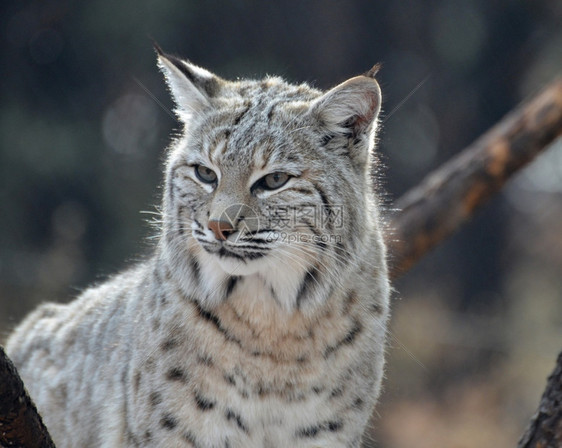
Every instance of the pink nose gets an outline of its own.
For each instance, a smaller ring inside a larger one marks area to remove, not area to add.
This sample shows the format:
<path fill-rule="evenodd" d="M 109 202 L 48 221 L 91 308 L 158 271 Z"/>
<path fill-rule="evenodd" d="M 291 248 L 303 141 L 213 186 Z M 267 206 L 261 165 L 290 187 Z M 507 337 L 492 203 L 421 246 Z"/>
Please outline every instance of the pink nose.
<path fill-rule="evenodd" d="M 234 229 L 231 223 L 227 221 L 219 220 L 210 220 L 208 223 L 208 227 L 214 234 L 217 239 L 223 241 L 227 239 L 228 235 L 232 233 Z"/>

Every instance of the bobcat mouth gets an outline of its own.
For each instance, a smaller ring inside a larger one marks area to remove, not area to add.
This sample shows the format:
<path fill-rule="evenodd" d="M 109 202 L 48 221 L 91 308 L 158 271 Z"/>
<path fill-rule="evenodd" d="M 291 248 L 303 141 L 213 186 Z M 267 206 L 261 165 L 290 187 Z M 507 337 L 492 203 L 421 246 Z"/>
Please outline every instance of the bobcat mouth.
<path fill-rule="evenodd" d="M 219 257 L 232 257 L 241 260 L 245 261 L 250 260 L 254 260 L 265 256 L 265 253 L 261 252 L 251 251 L 243 251 L 241 255 L 223 247 L 221 247 L 217 253 Z"/>
<path fill-rule="evenodd" d="M 205 251 L 222 259 L 226 259 L 227 258 L 239 260 L 243 262 L 252 261 L 266 256 L 267 252 L 270 249 L 265 247 L 250 245 L 239 245 L 242 247 L 235 247 L 234 249 L 230 246 L 226 248 L 223 242 L 213 244 L 208 242 L 197 239 L 201 246 Z"/>

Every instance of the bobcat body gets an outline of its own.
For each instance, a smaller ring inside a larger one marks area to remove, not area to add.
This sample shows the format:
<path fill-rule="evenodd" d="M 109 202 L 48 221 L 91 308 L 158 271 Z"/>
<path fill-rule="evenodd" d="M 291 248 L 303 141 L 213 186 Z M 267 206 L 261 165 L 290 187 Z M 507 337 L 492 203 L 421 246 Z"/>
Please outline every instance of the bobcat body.
<path fill-rule="evenodd" d="M 305 85 L 291 85 L 278 78 L 231 82 L 158 50 L 158 60 L 177 105 L 177 115 L 184 125 L 182 136 L 172 144 L 167 158 L 160 239 L 150 259 L 100 285 L 89 289 L 68 305 L 46 304 L 34 311 L 11 336 L 6 347 L 22 376 L 58 447 L 192 447 L 205 448 L 358 447 L 379 393 L 383 371 L 389 288 L 381 226 L 371 178 L 372 153 L 381 99 L 379 88 L 371 73 L 351 79 L 324 93 Z"/>

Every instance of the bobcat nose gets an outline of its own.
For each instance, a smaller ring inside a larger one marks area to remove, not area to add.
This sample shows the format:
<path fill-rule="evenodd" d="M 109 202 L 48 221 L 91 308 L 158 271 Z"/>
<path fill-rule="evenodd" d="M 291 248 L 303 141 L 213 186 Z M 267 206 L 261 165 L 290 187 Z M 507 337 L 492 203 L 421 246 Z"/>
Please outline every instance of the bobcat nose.
<path fill-rule="evenodd" d="M 221 220 L 209 220 L 208 224 L 208 228 L 212 231 L 217 239 L 223 241 L 227 239 L 228 235 L 233 234 L 234 229 L 231 223 L 227 221 Z"/>

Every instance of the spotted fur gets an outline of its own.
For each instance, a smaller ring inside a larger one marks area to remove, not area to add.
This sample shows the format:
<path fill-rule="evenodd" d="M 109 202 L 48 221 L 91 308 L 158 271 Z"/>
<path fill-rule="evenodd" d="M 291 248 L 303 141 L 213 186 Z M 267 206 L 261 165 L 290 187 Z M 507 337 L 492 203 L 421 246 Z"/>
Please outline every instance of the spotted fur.
<path fill-rule="evenodd" d="M 158 61 L 177 105 L 176 113 L 183 124 L 182 136 L 173 143 L 167 157 L 161 235 L 152 258 L 88 291 L 67 305 L 44 304 L 31 314 L 10 337 L 7 348 L 59 447 L 195 447 L 199 448 L 306 447 L 358 447 L 379 392 L 383 369 L 389 286 L 378 212 L 370 178 L 374 141 L 381 98 L 373 71 L 351 79 L 324 93 L 307 85 L 291 85 L 278 78 L 230 82 L 192 64 L 158 51 Z M 273 181 L 288 179 L 284 185 L 270 190 L 265 175 L 280 173 Z M 210 182 L 200 180 L 197 166 L 203 166 Z"/>

